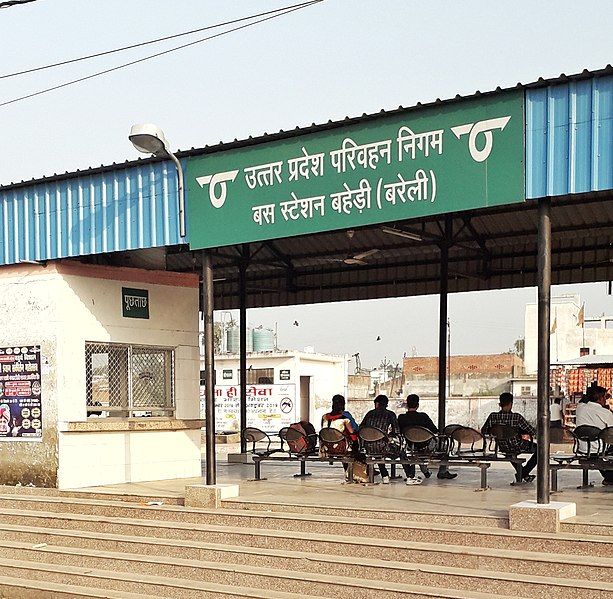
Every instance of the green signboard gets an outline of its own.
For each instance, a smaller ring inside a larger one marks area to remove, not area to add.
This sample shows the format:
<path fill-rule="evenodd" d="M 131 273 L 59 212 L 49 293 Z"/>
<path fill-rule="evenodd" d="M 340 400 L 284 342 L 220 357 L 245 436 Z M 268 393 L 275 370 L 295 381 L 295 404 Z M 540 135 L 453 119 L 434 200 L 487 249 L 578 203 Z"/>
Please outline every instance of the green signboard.
<path fill-rule="evenodd" d="M 122 287 L 122 311 L 123 317 L 132 318 L 149 319 L 149 301 L 148 290 Z"/>
<path fill-rule="evenodd" d="M 190 246 L 194 249 L 206 248 L 398 221 L 424 216 L 524 201 L 524 92 L 518 91 L 488 97 L 388 115 L 337 128 L 190 158 L 187 165 L 187 192 Z"/>

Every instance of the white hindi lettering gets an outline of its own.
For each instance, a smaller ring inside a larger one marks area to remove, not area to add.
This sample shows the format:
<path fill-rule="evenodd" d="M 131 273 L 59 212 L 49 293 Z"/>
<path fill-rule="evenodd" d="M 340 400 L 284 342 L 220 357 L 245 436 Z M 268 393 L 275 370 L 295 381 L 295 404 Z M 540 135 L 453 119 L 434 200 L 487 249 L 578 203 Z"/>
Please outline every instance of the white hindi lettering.
<path fill-rule="evenodd" d="M 325 154 L 321 153 L 309 155 L 305 148 L 301 148 L 303 155 L 302 156 L 288 160 L 289 177 L 289 181 L 293 181 L 297 180 L 301 177 L 309 179 L 311 175 L 316 177 L 323 175 L 324 158 Z"/>
<path fill-rule="evenodd" d="M 126 310 L 129 311 L 133 308 L 147 308 L 147 298 L 139 296 L 127 295 L 123 297 L 126 305 Z"/>
<path fill-rule="evenodd" d="M 300 218 L 309 219 L 313 218 L 314 213 L 318 212 L 320 216 L 324 216 L 325 204 L 324 205 L 325 196 L 318 196 L 300 199 L 292 192 L 291 194 L 292 200 L 279 203 L 282 215 L 285 221 L 292 220 L 296 220 Z"/>
<path fill-rule="evenodd" d="M 436 180 L 434 172 L 430 169 L 429 174 L 423 169 L 419 169 L 415 172 L 414 179 L 410 180 L 405 180 L 399 172 L 397 175 L 399 181 L 383 185 L 385 200 L 391 204 L 396 206 L 397 201 L 402 203 L 420 201 L 427 201 L 434 202 L 436 198 Z M 379 208 L 381 209 L 381 188 L 382 180 L 379 180 L 377 202 Z"/>
<path fill-rule="evenodd" d="M 268 205 L 263 205 L 252 207 L 253 216 L 253 221 L 260 226 L 264 224 L 274 224 L 275 220 L 275 204 L 266 204 Z"/>
<path fill-rule="evenodd" d="M 414 160 L 418 149 L 425 157 L 429 157 L 431 149 L 435 151 L 440 155 L 443 153 L 443 136 L 444 130 L 438 130 L 421 133 L 414 133 L 409 127 L 403 126 L 398 130 L 397 142 L 398 144 L 398 160 L 402 161 L 405 154 L 409 154 L 411 159 Z"/>
<path fill-rule="evenodd" d="M 253 190 L 257 187 L 262 187 L 273 186 L 276 182 L 281 183 L 282 181 L 281 177 L 283 161 L 244 168 L 245 176 L 245 180 L 248 187 Z"/>
<path fill-rule="evenodd" d="M 345 138 L 340 149 L 336 150 L 330 152 L 331 163 L 338 173 L 345 173 L 349 165 L 352 171 L 356 169 L 356 160 L 358 165 L 364 168 L 376 169 L 380 159 L 384 159 L 388 165 L 391 161 L 391 140 L 378 141 L 368 144 L 358 145 L 350 138 Z"/>
<path fill-rule="evenodd" d="M 339 213 L 351 214 L 354 208 L 361 214 L 366 209 L 370 209 L 371 203 L 371 186 L 368 180 L 362 179 L 357 189 L 351 190 L 345 182 L 343 185 L 345 190 L 334 194 L 330 194 L 332 209 Z"/>

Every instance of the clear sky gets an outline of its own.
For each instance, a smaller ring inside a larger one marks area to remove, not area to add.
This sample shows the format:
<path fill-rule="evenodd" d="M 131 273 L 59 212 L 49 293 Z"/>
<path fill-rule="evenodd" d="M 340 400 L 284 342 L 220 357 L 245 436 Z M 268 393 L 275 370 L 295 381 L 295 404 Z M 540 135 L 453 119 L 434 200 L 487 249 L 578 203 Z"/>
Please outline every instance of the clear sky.
<path fill-rule="evenodd" d="M 613 5 L 611 1 L 548 0 L 503 2 L 491 0 L 329 0 L 301 11 L 65 89 L 0 108 L 0 183 L 9 182 L 137 157 L 126 136 L 133 122 L 154 122 L 163 128 L 175 149 L 184 149 L 293 127 L 474 92 L 603 66 L 613 61 Z M 0 11 L 0 74 L 167 35 L 283 6 L 292 2 L 261 0 L 41 0 Z M 414 346 L 421 355 L 436 351 L 437 299 L 427 297 L 250 312 L 253 324 L 278 322 L 283 346 L 314 345 L 318 350 L 345 353 L 360 351 L 366 363 L 374 364 L 385 356 L 397 360 Z M 536 298 L 534 289 L 456 295 L 451 298 L 452 353 L 503 351 L 523 332 L 523 304 Z M 178 40 L 40 73 L 0 81 L 0 102 L 182 43 Z M 589 315 L 613 311 L 613 301 L 602 284 L 571 288 L 583 294 Z"/>

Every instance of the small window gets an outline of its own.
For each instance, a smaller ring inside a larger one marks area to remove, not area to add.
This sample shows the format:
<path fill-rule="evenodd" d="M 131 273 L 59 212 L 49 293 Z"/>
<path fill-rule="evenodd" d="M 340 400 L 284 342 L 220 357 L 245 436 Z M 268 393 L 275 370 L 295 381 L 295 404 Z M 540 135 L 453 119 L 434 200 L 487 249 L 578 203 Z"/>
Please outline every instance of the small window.
<path fill-rule="evenodd" d="M 274 368 L 263 368 L 261 369 L 247 369 L 247 385 L 260 384 L 274 384 Z"/>
<path fill-rule="evenodd" d="M 109 343 L 93 343 L 87 342 L 85 346 L 87 412 L 88 416 L 134 417 L 147 416 L 174 416 L 174 351 L 170 348 Z"/>

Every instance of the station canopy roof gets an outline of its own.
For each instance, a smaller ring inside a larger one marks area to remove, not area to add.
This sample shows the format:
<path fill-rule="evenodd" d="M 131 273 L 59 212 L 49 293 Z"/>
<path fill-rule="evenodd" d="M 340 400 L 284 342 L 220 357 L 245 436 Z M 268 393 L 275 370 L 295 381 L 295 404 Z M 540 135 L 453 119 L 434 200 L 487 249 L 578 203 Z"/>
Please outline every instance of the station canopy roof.
<path fill-rule="evenodd" d="M 450 232 L 448 275 L 450 293 L 532 286 L 537 285 L 537 199 L 551 197 L 553 284 L 583 283 L 613 280 L 613 117 L 613 66 L 604 69 L 492 91 L 334 122 L 297 130 L 178 153 L 187 166 L 205 160 L 214 165 L 229 151 L 241 156 L 275 142 L 281 148 L 308 146 L 303 140 L 342 135 L 350 126 L 370 130 L 402 118 L 419 123 L 450 114 L 479 114 L 480 107 L 507 102 L 518 117 L 498 127 L 515 140 L 509 152 L 496 140 L 491 158 L 482 164 L 514 162 L 511 169 L 495 181 L 495 169 L 485 170 L 486 200 L 472 190 L 474 162 L 458 163 L 460 144 L 465 154 L 469 130 L 455 132 L 473 122 L 446 131 L 445 165 L 432 155 L 427 167 L 414 162 L 414 168 L 440 169 L 438 211 L 425 209 L 411 213 L 380 210 L 378 219 L 350 220 L 343 227 L 338 220 L 318 231 L 301 231 L 242 239 L 235 235 L 233 220 L 212 228 L 205 218 L 201 221 L 218 235 L 227 232 L 228 241 L 209 245 L 196 243 L 195 232 L 204 228 L 191 218 L 188 222 L 188 244 L 170 244 L 120 251 L 99 250 L 72 258 L 86 262 L 185 272 L 201 271 L 201 248 L 208 248 L 214 259 L 215 309 L 231 309 L 239 306 L 239 265 L 247 265 L 247 307 L 260 307 L 434 294 L 440 291 L 441 247 L 445 242 L 445 231 Z M 150 159 L 0 187 L 10 204 L 10 194 L 27 193 L 28 187 L 68 184 L 75 178 L 86 176 L 93 181 L 117 171 L 161 161 Z M 173 185 L 170 169 L 162 171 L 170 189 Z M 397 152 L 395 133 L 384 135 L 392 140 L 393 153 Z M 195 206 L 193 194 L 188 193 L 188 205 Z M 336 178 L 332 190 L 343 189 Z M 445 210 L 446 200 L 453 209 Z M 454 177 L 446 177 L 446 168 Z"/>
<path fill-rule="evenodd" d="M 441 253 L 440 246 L 445 228 L 445 216 L 440 216 L 359 228 L 249 244 L 251 256 L 247 273 L 248 307 L 256 307 L 436 294 L 440 287 Z M 537 202 L 529 201 L 523 204 L 451 215 L 454 241 L 449 249 L 449 293 L 537 286 Z M 607 192 L 579 198 L 555 198 L 552 202 L 552 284 L 582 283 L 613 280 L 613 193 Z M 214 250 L 215 304 L 218 309 L 238 308 L 238 262 L 241 258 L 242 247 L 233 246 Z M 199 267 L 199 255 L 178 249 L 166 255 L 166 267 L 172 270 L 191 270 Z M 363 259 L 363 264 L 346 264 L 343 260 L 373 250 L 379 250 Z M 390 232 L 387 227 L 416 237 L 412 240 Z"/>

